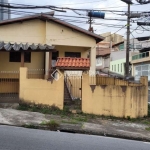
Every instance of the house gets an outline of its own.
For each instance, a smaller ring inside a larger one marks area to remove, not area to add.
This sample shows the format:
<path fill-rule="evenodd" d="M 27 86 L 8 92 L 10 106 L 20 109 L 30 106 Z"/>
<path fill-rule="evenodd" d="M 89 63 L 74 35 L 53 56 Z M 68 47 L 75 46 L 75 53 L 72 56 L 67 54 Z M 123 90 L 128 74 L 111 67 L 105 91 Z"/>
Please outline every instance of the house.
<path fill-rule="evenodd" d="M 147 89 L 149 89 L 148 94 L 149 92 L 149 104 L 150 102 L 150 41 L 149 39 L 150 37 L 140 37 L 136 39 L 140 42 L 139 43 L 138 45 L 140 45 L 138 51 L 139 49 L 139 53 L 136 54 L 132 56 L 132 60 L 131 61 L 133 70 L 132 68 L 132 74 L 135 78 L 135 80 L 139 81 L 140 77 L 143 76 L 148 76 L 148 84 L 149 88 Z"/>
<path fill-rule="evenodd" d="M 107 32 L 99 35 L 101 35 L 102 36 L 106 38 L 102 41 L 105 42 L 111 42 L 112 44 L 113 45 L 121 42 L 125 40 L 124 39 L 123 36 L 115 33 Z"/>
<path fill-rule="evenodd" d="M 55 76 L 52 72 L 56 73 L 54 69 L 59 69 L 64 71 L 73 70 L 88 70 L 95 71 L 96 44 L 104 39 L 103 37 L 95 34 L 83 29 L 68 23 L 55 18 L 53 13 L 49 14 L 44 14 L 29 16 L 7 20 L 0 22 L 0 76 L 0 85 L 1 83 L 0 94 L 1 100 L 8 97 L 11 93 L 15 99 L 19 94 L 19 99 L 31 101 L 33 102 L 38 101 L 38 103 L 50 104 L 57 103 L 60 99 L 60 94 L 62 98 L 64 94 L 64 85 L 63 87 L 64 81 L 61 80 L 57 82 L 53 81 L 53 85 L 48 85 L 47 80 L 51 80 L 53 74 L 53 79 Z M 49 98 L 54 95 L 55 102 Z M 58 103 L 58 107 L 62 108 L 62 103 Z M 89 50 L 90 52 L 90 58 L 88 58 Z M 45 99 L 43 101 L 43 94 Z M 59 74 L 57 71 L 57 75 Z"/>
<path fill-rule="evenodd" d="M 101 75 L 105 75 L 106 74 L 101 71 L 104 70 L 108 71 L 109 69 L 110 59 L 111 47 L 111 43 L 109 42 L 100 42 L 97 44 L 96 53 L 96 68 L 97 74 Z"/>
<path fill-rule="evenodd" d="M 126 41 L 122 41 L 122 42 L 117 43 L 113 45 L 112 44 L 112 49 L 110 57 L 111 57 L 110 67 L 110 71 L 123 75 L 125 75 L 125 71 L 126 59 Z M 130 42 L 129 60 L 130 66 L 129 65 L 130 69 L 129 67 L 130 71 L 129 69 L 130 76 L 132 73 L 132 67 L 131 62 L 132 56 L 137 54 L 139 53 L 138 49 L 139 51 L 140 43 L 135 39 L 131 39 Z"/>

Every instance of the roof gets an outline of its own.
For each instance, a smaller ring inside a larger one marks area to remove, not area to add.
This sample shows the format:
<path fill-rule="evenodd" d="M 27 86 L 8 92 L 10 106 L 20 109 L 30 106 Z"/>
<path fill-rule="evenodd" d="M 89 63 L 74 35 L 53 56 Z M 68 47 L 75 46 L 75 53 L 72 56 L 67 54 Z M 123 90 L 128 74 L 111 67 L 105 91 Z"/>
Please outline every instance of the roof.
<path fill-rule="evenodd" d="M 90 68 L 90 59 L 88 58 L 79 58 L 65 57 L 61 57 L 61 58 L 59 57 L 56 63 L 56 68 L 61 69 L 68 70 L 66 69 L 77 70 L 86 70 Z"/>
<path fill-rule="evenodd" d="M 97 43 L 97 46 L 102 47 L 100 46 L 105 47 L 107 47 L 105 46 L 110 47 L 110 42 L 102 42 L 104 41 Z"/>
<path fill-rule="evenodd" d="M 124 41 L 117 43 L 112 45 L 112 47 L 119 45 L 124 43 Z"/>
<path fill-rule="evenodd" d="M 150 36 L 146 36 L 144 37 L 138 37 L 136 38 L 139 42 L 140 41 L 150 40 Z"/>
<path fill-rule="evenodd" d="M 54 46 L 50 46 L 45 44 L 45 45 L 40 44 L 36 44 L 32 43 L 34 44 L 23 43 L 25 44 L 21 43 L 13 43 L 13 44 L 9 42 L 8 43 L 4 43 L 2 40 L 0 43 L 0 51 L 24 51 L 22 50 L 27 51 L 55 51 L 54 48 Z"/>
<path fill-rule="evenodd" d="M 101 36 L 96 34 L 84 29 L 79 27 L 66 22 L 52 16 L 52 14 L 49 14 L 51 15 L 41 13 L 41 14 L 34 15 L 22 17 L 17 18 L 13 19 L 5 20 L 0 22 L 0 26 L 14 23 L 19 22 L 31 20 L 35 19 L 39 19 L 45 21 L 45 20 L 50 21 L 52 21 L 65 26 L 77 31 L 78 31 L 92 37 L 96 40 L 96 44 L 97 43 L 105 39 L 104 38 L 104 37 Z"/>
<path fill-rule="evenodd" d="M 138 51 L 142 52 L 145 52 L 150 51 L 150 47 L 147 47 L 143 48 L 140 50 Z"/>
<path fill-rule="evenodd" d="M 98 48 L 97 46 L 96 51 L 96 56 L 104 56 L 112 54 L 111 53 L 110 48 Z"/>

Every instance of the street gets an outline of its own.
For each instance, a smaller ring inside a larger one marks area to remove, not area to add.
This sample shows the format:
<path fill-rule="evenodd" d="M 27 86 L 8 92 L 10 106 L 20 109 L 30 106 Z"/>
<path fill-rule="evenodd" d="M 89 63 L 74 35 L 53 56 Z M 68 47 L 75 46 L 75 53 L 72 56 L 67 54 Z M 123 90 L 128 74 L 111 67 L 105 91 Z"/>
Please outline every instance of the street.
<path fill-rule="evenodd" d="M 97 149 L 104 150 L 150 150 L 150 143 L 128 140 L 120 139 L 105 137 L 88 135 L 74 134 L 67 133 L 55 132 L 40 130 L 28 129 L 16 127 L 4 126 L 0 126 L 0 150 L 99 150 Z"/>

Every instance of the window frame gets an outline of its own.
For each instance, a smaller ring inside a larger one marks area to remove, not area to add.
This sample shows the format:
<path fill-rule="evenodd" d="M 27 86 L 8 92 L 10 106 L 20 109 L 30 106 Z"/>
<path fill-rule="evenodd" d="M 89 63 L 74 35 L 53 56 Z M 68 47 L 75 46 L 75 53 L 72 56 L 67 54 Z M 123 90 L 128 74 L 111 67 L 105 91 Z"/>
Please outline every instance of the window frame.
<path fill-rule="evenodd" d="M 15 62 L 15 63 L 18 63 L 21 62 L 21 52 L 9 52 L 9 62 L 12 62 L 12 63 Z M 25 63 L 31 63 L 31 52 L 24 52 L 24 61 Z M 15 55 L 17 55 L 15 56 Z M 30 57 L 28 58 L 28 57 Z M 29 56 L 28 56 L 29 55 Z M 14 58 L 13 58 L 14 57 Z"/>

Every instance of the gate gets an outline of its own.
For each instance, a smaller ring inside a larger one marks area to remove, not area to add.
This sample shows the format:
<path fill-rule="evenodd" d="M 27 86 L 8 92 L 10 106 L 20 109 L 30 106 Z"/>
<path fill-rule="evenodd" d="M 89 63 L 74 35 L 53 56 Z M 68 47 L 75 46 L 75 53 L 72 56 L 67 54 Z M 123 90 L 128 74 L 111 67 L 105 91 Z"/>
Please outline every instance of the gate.
<path fill-rule="evenodd" d="M 12 103 L 19 102 L 19 71 L 0 71 L 0 103 Z"/>
<path fill-rule="evenodd" d="M 69 101 L 82 100 L 82 75 L 71 75 L 65 74 L 64 81 L 64 97 L 65 101 Z"/>

